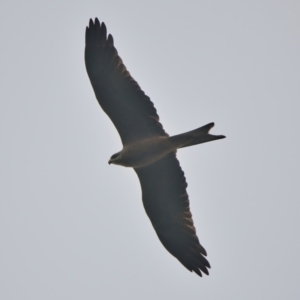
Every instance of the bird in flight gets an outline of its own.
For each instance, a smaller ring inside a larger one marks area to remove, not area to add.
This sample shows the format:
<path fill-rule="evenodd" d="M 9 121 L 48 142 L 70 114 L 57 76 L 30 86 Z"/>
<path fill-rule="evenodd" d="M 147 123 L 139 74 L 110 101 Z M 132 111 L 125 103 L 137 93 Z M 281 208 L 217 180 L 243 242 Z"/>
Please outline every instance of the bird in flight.
<path fill-rule="evenodd" d="M 123 149 L 110 157 L 109 163 L 133 168 L 139 179 L 142 191 L 142 199 L 145 210 L 163 246 L 190 271 L 202 276 L 202 272 L 208 275 L 208 269 L 210 265 L 206 258 L 206 251 L 199 241 L 197 236 L 189 206 L 189 199 L 186 191 L 187 185 L 184 174 L 176 157 L 177 149 L 224 138 L 224 135 L 212 135 L 208 133 L 215 123 L 211 123 L 189 132 L 173 136 L 169 136 L 163 128 L 153 104 L 127 70 L 115 47 L 112 35 L 107 35 L 107 27 L 96 18 L 94 22 L 91 18 L 86 31 L 85 64 L 88 75 L 98 101 L 100 105 L 116 127 L 122 141 Z"/>

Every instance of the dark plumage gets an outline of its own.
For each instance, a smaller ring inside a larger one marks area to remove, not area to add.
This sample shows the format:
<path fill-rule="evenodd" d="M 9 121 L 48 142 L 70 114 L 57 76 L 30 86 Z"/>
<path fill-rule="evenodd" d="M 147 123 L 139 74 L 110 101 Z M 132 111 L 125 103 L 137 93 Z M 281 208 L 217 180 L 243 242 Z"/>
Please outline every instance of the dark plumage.
<path fill-rule="evenodd" d="M 205 258 L 206 252 L 199 242 L 193 222 L 189 206 L 189 201 L 186 189 L 187 185 L 184 174 L 176 157 L 176 149 L 223 138 L 225 136 L 211 136 L 208 132 L 214 124 L 212 123 L 187 133 L 169 137 L 163 128 L 153 104 L 127 70 L 115 49 L 112 36 L 107 34 L 106 26 L 96 18 L 94 23 L 91 19 L 88 27 L 86 29 L 86 41 L 85 56 L 86 68 L 97 99 L 100 105 L 110 118 L 119 132 L 124 148 L 110 158 L 110 163 L 133 167 L 139 178 L 142 190 L 144 208 L 160 240 L 166 249 L 182 263 L 188 270 L 193 271 L 200 276 L 204 273 L 208 275 L 209 262 Z M 143 162 L 137 158 L 143 154 Z M 159 157 L 156 152 L 165 153 Z"/>

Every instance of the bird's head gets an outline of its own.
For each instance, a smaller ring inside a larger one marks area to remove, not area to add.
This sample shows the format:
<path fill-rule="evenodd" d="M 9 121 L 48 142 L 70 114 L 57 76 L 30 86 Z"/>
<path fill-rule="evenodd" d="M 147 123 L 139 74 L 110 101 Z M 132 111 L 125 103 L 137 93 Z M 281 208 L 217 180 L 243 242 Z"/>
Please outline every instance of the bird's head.
<path fill-rule="evenodd" d="M 121 161 L 121 153 L 119 152 L 114 154 L 113 154 L 109 160 L 108 163 L 110 164 L 114 164 L 119 165 Z"/>

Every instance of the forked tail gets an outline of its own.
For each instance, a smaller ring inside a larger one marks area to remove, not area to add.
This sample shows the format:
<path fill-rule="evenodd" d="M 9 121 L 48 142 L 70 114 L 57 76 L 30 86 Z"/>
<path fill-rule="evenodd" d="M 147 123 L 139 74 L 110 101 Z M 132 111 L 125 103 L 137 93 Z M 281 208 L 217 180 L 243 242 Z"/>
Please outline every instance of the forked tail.
<path fill-rule="evenodd" d="M 209 134 L 210 128 L 214 127 L 214 123 L 210 123 L 206 125 L 194 130 L 181 134 L 170 137 L 170 141 L 174 144 L 176 145 L 177 149 L 195 145 L 197 144 L 204 143 L 211 141 L 225 138 L 225 136 L 223 135 L 213 135 Z"/>

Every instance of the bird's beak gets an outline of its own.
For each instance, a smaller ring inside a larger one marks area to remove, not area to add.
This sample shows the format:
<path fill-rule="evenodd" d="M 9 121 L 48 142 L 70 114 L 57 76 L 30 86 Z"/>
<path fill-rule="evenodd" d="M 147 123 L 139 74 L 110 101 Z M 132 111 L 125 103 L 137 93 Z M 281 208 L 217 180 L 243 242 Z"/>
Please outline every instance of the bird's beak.
<path fill-rule="evenodd" d="M 109 160 L 108 162 L 109 166 L 111 164 L 111 160 Z"/>

